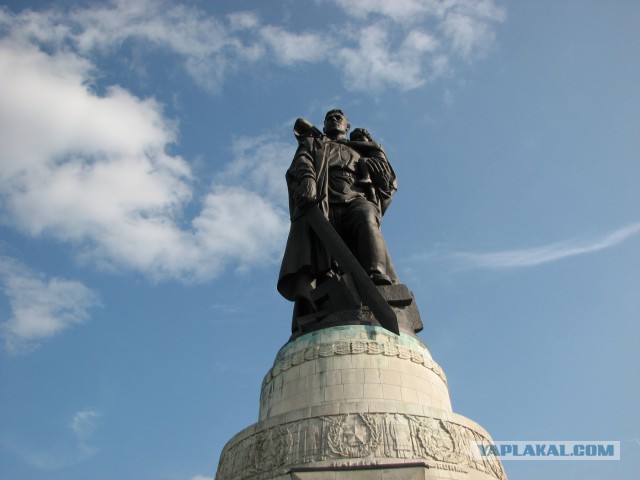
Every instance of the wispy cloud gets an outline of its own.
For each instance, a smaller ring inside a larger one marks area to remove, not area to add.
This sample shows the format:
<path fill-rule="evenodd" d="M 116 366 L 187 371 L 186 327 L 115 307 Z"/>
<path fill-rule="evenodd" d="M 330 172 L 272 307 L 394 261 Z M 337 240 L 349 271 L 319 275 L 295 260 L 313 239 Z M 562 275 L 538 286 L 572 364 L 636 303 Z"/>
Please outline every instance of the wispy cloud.
<path fill-rule="evenodd" d="M 587 239 L 563 241 L 537 247 L 484 253 L 460 252 L 426 255 L 419 257 L 425 260 L 452 260 L 458 262 L 465 268 L 510 269 L 530 267 L 562 260 L 570 257 L 592 253 L 613 247 L 640 233 L 640 222 L 631 224 L 607 234 L 595 238 Z"/>
<path fill-rule="evenodd" d="M 368 21 L 376 17 L 381 17 L 402 26 L 408 32 L 428 33 L 430 37 L 437 39 L 437 49 L 443 53 L 454 56 L 460 55 L 467 60 L 483 56 L 495 40 L 494 25 L 506 20 L 506 10 L 491 0 L 448 0 L 444 1 L 422 0 L 398 0 L 391 2 L 387 0 L 331 0 L 341 7 L 352 17 Z"/>
<path fill-rule="evenodd" d="M 235 11 L 217 18 L 195 7 L 154 0 L 113 0 L 105 4 L 67 10 L 53 7 L 46 10 L 12 14 L 0 8 L 0 26 L 8 30 L 13 38 L 45 44 L 50 48 L 70 48 L 84 58 L 117 50 L 126 40 L 138 41 L 175 54 L 181 61 L 183 69 L 199 86 L 212 93 L 220 92 L 226 80 L 249 66 L 260 63 L 288 68 L 307 63 L 325 63 L 338 74 L 349 89 L 365 91 L 387 88 L 406 90 L 416 88 L 451 71 L 451 66 L 458 60 L 469 61 L 483 56 L 495 40 L 494 26 L 506 19 L 506 11 L 491 0 L 329 0 L 308 3 L 304 8 L 311 17 L 314 9 L 323 8 L 329 3 L 343 12 L 319 30 L 299 28 L 293 31 L 282 25 L 266 23 L 254 12 Z"/>
<path fill-rule="evenodd" d="M 89 444 L 98 426 L 102 413 L 96 409 L 90 408 L 76 412 L 68 425 L 69 429 L 64 432 L 59 432 L 59 440 L 52 445 L 46 447 L 25 442 L 18 436 L 3 435 L 0 439 L 0 446 L 20 459 L 25 463 L 35 469 L 48 471 L 66 468 L 89 459 L 99 452 L 99 448 Z"/>
<path fill-rule="evenodd" d="M 50 49 L 68 49 L 85 58 L 97 55 L 108 55 L 115 52 L 125 41 L 129 40 L 175 54 L 180 61 L 183 69 L 200 87 L 212 93 L 218 93 L 224 82 L 225 77 L 247 62 L 256 62 L 265 48 L 245 34 L 241 36 L 238 32 L 252 29 L 252 14 L 237 14 L 217 19 L 196 8 L 167 1 L 145 0 L 112 0 L 84 8 L 76 6 L 64 8 L 60 5 L 41 10 L 28 10 L 15 14 L 0 8 L 0 26 L 9 31 L 9 35 L 15 40 L 32 42 L 45 45 Z"/>
<path fill-rule="evenodd" d="M 89 408 L 78 411 L 74 414 L 70 423 L 71 430 L 79 442 L 85 442 L 92 437 L 98 425 L 99 420 L 102 416 L 101 412 L 94 408 Z"/>
<path fill-rule="evenodd" d="M 440 50 L 438 40 L 428 33 L 418 30 L 408 32 L 399 43 L 392 41 L 395 35 L 392 28 L 385 22 L 379 22 L 366 26 L 354 33 L 357 38 L 357 44 L 336 49 L 336 53 L 331 60 L 344 74 L 344 82 L 350 90 L 364 90 L 378 92 L 388 87 L 410 90 L 416 88 L 445 73 L 446 68 L 442 68 L 449 62 Z"/>
<path fill-rule="evenodd" d="M 42 274 L 33 271 L 19 262 L 6 256 L 0 256 L 0 286 L 9 300 L 12 312 L 10 318 L 0 323 L 0 334 L 4 340 L 6 350 L 12 354 L 28 352 L 41 342 L 58 334 L 76 324 L 82 323 L 88 319 L 90 309 L 99 305 L 98 297 L 94 292 L 79 282 L 60 278 L 47 278 Z"/>

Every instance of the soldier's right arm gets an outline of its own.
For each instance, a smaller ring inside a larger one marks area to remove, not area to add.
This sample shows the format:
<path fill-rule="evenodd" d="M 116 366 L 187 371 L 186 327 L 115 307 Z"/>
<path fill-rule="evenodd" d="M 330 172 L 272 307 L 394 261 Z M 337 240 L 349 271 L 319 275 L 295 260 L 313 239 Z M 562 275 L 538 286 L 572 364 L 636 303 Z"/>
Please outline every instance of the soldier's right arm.
<path fill-rule="evenodd" d="M 289 171 L 291 179 L 290 189 L 292 190 L 296 204 L 301 205 L 315 200 L 317 195 L 316 180 L 316 173 L 312 156 L 310 152 L 308 142 L 301 141 Z"/>

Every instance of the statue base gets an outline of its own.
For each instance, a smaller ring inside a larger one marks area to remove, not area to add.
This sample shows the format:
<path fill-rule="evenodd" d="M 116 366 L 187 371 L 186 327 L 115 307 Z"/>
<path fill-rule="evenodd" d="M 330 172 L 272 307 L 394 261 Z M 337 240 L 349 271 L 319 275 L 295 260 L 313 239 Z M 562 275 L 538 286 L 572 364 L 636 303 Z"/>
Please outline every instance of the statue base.
<path fill-rule="evenodd" d="M 259 421 L 236 435 L 224 446 L 215 480 L 432 480 L 507 480 L 498 457 L 482 455 L 478 445 L 491 445 L 491 437 L 481 426 L 452 411 L 445 375 L 424 344 L 416 337 L 406 333 L 397 336 L 380 327 L 369 325 L 342 325 L 311 331 L 292 340 L 282 347 L 262 384 Z"/>
<path fill-rule="evenodd" d="M 333 278 L 325 282 L 311 293 L 318 311 L 298 317 L 294 308 L 294 319 L 293 317 L 294 331 L 290 339 L 291 340 L 310 332 L 334 326 L 349 325 L 369 325 L 380 326 L 370 308 L 363 305 L 349 274 L 345 274 L 338 278 Z M 416 333 L 422 331 L 423 323 L 413 293 L 403 284 L 376 286 L 382 297 L 389 305 L 395 314 L 400 332 L 408 334 L 417 338 Z"/>

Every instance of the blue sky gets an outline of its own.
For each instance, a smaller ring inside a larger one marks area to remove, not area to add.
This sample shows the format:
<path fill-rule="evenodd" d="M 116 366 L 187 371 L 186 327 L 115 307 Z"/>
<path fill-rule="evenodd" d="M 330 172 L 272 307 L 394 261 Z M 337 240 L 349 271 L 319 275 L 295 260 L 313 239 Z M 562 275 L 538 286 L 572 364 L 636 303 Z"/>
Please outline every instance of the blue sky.
<path fill-rule="evenodd" d="M 482 424 L 496 440 L 620 440 L 623 458 L 618 462 L 507 462 L 504 468 L 512 479 L 636 478 L 640 472 L 640 379 L 638 374 L 640 330 L 640 61 L 640 2 L 630 1 L 355 0 L 178 2 L 132 0 L 107 2 L 3 1 L 0 16 L 0 472 L 1 479 L 206 480 L 214 476 L 220 450 L 231 436 L 257 420 L 259 385 L 289 333 L 291 305 L 276 293 L 275 284 L 288 227 L 284 173 L 294 152 L 293 121 L 300 115 L 319 125 L 328 108 L 339 107 L 384 145 L 399 177 L 399 189 L 382 227 L 401 278 L 415 293 L 426 328 L 420 335 L 448 376 L 454 410 Z"/>

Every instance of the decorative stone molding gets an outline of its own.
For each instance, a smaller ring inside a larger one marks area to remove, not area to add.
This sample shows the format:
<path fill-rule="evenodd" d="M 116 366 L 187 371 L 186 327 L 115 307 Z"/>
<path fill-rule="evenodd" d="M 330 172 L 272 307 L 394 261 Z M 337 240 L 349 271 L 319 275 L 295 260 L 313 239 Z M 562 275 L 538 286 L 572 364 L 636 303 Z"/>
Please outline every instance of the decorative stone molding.
<path fill-rule="evenodd" d="M 477 444 L 489 444 L 492 440 L 469 425 L 439 418 L 395 413 L 353 413 L 306 418 L 251 432 L 245 436 L 236 437 L 224 448 L 215 480 L 267 480 L 284 475 L 293 468 L 311 464 L 315 467 L 340 467 L 394 464 L 423 462 L 429 468 L 457 472 L 464 474 L 476 470 L 498 480 L 506 480 L 506 475 L 499 460 L 493 456 L 481 456 Z"/>
<path fill-rule="evenodd" d="M 388 336 L 384 342 L 377 340 L 351 339 L 312 344 L 303 350 L 297 350 L 292 353 L 277 357 L 272 368 L 266 374 L 263 381 L 262 390 L 276 377 L 293 366 L 299 365 L 305 362 L 333 356 L 366 354 L 367 355 L 381 355 L 408 360 L 425 367 L 438 375 L 446 385 L 447 381 L 442 368 L 432 359 L 419 350 L 427 350 L 423 345 L 419 348 L 398 344 L 393 337 Z"/>

